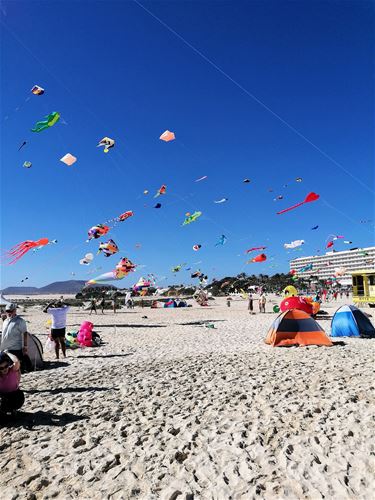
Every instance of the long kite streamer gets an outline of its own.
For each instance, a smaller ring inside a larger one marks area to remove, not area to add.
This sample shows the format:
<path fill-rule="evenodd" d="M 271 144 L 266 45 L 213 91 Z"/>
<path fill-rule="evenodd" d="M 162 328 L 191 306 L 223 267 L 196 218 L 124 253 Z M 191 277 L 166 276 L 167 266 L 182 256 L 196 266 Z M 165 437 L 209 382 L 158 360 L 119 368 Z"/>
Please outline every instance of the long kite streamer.
<path fill-rule="evenodd" d="M 313 192 L 310 192 L 303 201 L 290 207 L 276 213 L 279 215 L 294 209 L 304 204 L 309 203 L 315 201 L 319 199 L 320 195 L 317 194 Z"/>

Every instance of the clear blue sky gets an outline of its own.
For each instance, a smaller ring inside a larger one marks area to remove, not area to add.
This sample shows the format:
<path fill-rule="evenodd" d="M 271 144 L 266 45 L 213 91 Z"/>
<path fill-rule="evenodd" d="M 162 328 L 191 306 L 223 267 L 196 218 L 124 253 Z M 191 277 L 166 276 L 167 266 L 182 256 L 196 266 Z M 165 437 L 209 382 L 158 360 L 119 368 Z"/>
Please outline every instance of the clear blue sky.
<path fill-rule="evenodd" d="M 127 287 L 147 272 L 168 278 L 163 282 L 190 282 L 190 272 L 182 271 L 174 278 L 169 268 L 183 262 L 216 278 L 241 272 L 271 274 L 288 270 L 291 257 L 323 253 L 328 234 L 342 234 L 357 247 L 374 245 L 373 226 L 358 221 L 374 218 L 374 3 L 363 1 L 307 1 L 141 2 L 144 6 L 230 77 L 224 75 L 134 1 L 99 1 L 4 1 L 1 10 L 1 124 L 1 247 L 3 251 L 24 240 L 48 237 L 59 242 L 26 255 L 14 265 L 1 267 L 2 286 L 17 285 L 27 276 L 26 285 L 42 286 L 56 280 L 89 279 L 88 268 L 77 263 L 87 251 L 95 253 L 101 239 L 86 243 L 88 228 L 132 209 L 136 216 L 122 223 L 109 234 L 121 248 L 121 254 L 146 267 L 117 284 Z M 29 131 L 36 122 L 52 111 L 58 111 L 64 120 L 38 135 Z M 246 265 L 244 251 L 249 247 L 267 245 L 267 263 Z M 321 194 L 321 200 L 278 217 L 275 212 L 304 199 L 309 190 Z M 98 255 L 91 267 L 102 267 L 96 274 L 113 269 L 119 257 Z M 247 94 L 244 88 L 340 165 L 334 163 Z M 104 135 L 116 139 L 116 146 L 107 155 L 95 145 Z M 304 238 L 303 252 L 286 253 L 283 243 Z M 201 220 L 181 228 L 186 211 L 202 210 Z M 164 144 L 158 137 L 166 128 L 175 132 L 176 141 Z M 79 159 L 71 168 L 58 160 L 69 151 Z M 44 96 L 34 96 L 29 92 L 34 83 L 46 89 Z M 151 197 L 162 184 L 167 184 L 167 194 L 155 200 Z M 221 233 L 229 238 L 225 246 L 214 247 Z M 32 161 L 32 169 L 22 168 L 23 161 Z M 199 253 L 191 249 L 195 243 L 203 244 Z M 209 178 L 197 184 L 193 181 L 205 174 Z M 160 211 L 152 208 L 156 201 L 163 203 Z M 212 203 L 225 196 L 227 203 Z M 243 178 L 251 178 L 251 184 L 243 184 Z M 336 249 L 349 248 L 338 242 Z M 23 139 L 28 144 L 18 151 Z M 279 194 L 284 200 L 272 201 Z M 301 184 L 293 180 L 302 176 Z"/>

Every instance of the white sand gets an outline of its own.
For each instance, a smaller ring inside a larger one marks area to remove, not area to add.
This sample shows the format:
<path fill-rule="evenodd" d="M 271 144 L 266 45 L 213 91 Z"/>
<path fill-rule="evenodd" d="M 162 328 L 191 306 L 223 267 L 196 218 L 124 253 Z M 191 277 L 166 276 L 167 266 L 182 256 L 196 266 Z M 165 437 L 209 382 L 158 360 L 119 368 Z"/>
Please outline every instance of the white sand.
<path fill-rule="evenodd" d="M 373 373 L 375 340 L 344 339 L 346 346 L 295 348 L 273 348 L 264 344 L 263 340 L 275 314 L 249 316 L 245 301 L 234 301 L 229 309 L 221 298 L 208 308 L 166 309 L 141 309 L 94 315 L 74 309 L 68 317 L 69 329 L 74 330 L 85 319 L 91 319 L 105 343 L 102 347 L 68 352 L 68 359 L 53 369 L 23 375 L 22 387 L 26 392 L 26 402 L 18 421 L 1 430 L 0 451 L 1 499 L 175 499 L 319 499 L 373 499 L 374 477 Z M 31 332 L 38 333 L 44 345 L 46 337 L 46 316 L 34 307 L 23 315 L 29 323 Z M 202 320 L 215 320 L 216 330 L 190 324 Z M 322 307 L 331 314 L 340 303 Z M 329 320 L 319 322 L 329 332 Z M 45 359 L 53 360 L 54 356 L 47 354 Z"/>

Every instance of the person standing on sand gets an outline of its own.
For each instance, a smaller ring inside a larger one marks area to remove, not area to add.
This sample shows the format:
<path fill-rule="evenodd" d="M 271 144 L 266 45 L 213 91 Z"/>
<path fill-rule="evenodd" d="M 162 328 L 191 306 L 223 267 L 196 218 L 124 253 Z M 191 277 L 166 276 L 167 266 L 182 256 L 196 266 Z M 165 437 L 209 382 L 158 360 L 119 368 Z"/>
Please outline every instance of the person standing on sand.
<path fill-rule="evenodd" d="M 113 313 L 116 313 L 116 308 L 117 304 L 116 301 L 116 297 L 114 297 L 112 302 L 113 308 Z"/>
<path fill-rule="evenodd" d="M 91 303 L 90 314 L 91 315 L 94 310 L 95 314 L 97 314 L 97 312 L 96 303 L 96 299 L 95 297 L 91 299 Z"/>
<path fill-rule="evenodd" d="M 65 304 L 59 300 L 59 301 L 50 303 L 45 307 L 44 312 L 50 314 L 52 317 L 52 323 L 51 327 L 50 338 L 54 341 L 55 345 L 55 349 L 56 359 L 59 359 L 59 353 L 60 347 L 64 358 L 66 357 L 66 346 L 65 342 L 66 324 L 67 314 L 70 308 L 67 304 Z"/>
<path fill-rule="evenodd" d="M 99 305 L 100 305 L 101 309 L 101 313 L 104 314 L 105 306 L 106 304 L 105 300 L 105 296 L 103 296 Z"/>
<path fill-rule="evenodd" d="M 251 293 L 249 293 L 248 300 L 248 309 L 250 314 L 254 314 L 253 311 L 253 294 Z"/>
<path fill-rule="evenodd" d="M 262 293 L 259 299 L 259 309 L 261 313 L 265 313 L 266 297 L 264 293 Z"/>
<path fill-rule="evenodd" d="M 6 307 L 7 318 L 4 320 L 0 345 L 0 351 L 6 351 L 16 356 L 21 363 L 22 372 L 27 371 L 32 371 L 32 367 L 31 362 L 28 356 L 28 343 L 27 328 L 25 320 L 20 316 L 17 315 L 17 306 L 13 303 L 9 303 Z"/>

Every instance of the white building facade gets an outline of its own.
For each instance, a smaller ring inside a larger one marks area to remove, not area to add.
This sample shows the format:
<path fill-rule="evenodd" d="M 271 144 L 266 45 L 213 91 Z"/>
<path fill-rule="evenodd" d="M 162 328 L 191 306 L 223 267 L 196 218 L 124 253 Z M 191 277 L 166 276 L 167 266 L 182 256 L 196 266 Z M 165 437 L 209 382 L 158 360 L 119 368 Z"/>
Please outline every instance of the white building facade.
<path fill-rule="evenodd" d="M 372 247 L 352 249 L 353 250 L 335 252 L 331 251 L 321 255 L 297 258 L 290 261 L 290 271 L 295 270 L 298 277 L 305 278 L 312 276 L 316 277 L 321 280 L 327 280 L 332 277 L 336 276 L 336 281 L 342 285 L 351 285 L 352 281 L 351 272 L 362 270 L 374 270 L 375 266 L 375 246 Z M 306 267 L 310 268 L 303 270 Z"/>

